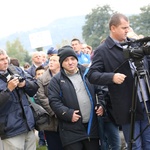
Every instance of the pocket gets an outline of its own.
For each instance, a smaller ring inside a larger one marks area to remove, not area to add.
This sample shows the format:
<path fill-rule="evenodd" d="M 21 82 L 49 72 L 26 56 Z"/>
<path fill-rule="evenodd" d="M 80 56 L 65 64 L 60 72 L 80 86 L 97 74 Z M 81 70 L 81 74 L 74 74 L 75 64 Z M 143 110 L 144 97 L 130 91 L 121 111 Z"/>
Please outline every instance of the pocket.
<path fill-rule="evenodd" d="M 79 131 L 79 132 L 84 130 L 84 126 L 82 126 L 82 124 L 80 120 L 82 119 L 80 119 L 76 122 L 63 122 L 62 125 L 62 130 L 71 131 Z"/>
<path fill-rule="evenodd" d="M 9 131 L 20 128 L 21 124 L 22 125 L 22 127 L 25 122 L 25 120 L 23 118 L 23 112 L 22 114 L 21 110 L 15 111 L 14 109 L 14 111 L 10 113 L 7 115 L 7 119 L 5 123 L 5 130 L 9 132 Z"/>

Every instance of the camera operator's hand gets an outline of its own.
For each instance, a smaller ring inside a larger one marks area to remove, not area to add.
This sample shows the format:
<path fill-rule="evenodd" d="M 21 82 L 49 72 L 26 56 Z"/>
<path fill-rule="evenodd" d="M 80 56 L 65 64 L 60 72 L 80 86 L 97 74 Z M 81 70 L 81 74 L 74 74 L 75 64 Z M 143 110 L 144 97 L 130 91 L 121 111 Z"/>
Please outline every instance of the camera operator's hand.
<path fill-rule="evenodd" d="M 23 82 L 19 82 L 18 87 L 24 87 L 25 85 L 25 79 Z"/>
<path fill-rule="evenodd" d="M 8 81 L 8 83 L 7 88 L 11 91 L 12 91 L 18 86 L 19 82 L 18 78 L 13 78 L 12 80 Z"/>
<path fill-rule="evenodd" d="M 113 77 L 113 82 L 117 84 L 122 84 L 124 81 L 126 77 L 126 75 L 119 73 L 115 73 Z"/>

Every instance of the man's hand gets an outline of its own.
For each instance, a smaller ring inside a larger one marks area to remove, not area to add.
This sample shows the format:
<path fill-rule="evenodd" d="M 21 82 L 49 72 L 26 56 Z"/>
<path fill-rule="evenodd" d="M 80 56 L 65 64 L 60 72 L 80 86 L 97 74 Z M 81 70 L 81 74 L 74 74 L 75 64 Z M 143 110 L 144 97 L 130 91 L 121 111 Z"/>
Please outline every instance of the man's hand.
<path fill-rule="evenodd" d="M 79 119 L 80 118 L 82 117 L 79 115 L 78 116 L 79 110 L 75 110 L 72 117 L 72 122 L 77 122 Z"/>
<path fill-rule="evenodd" d="M 115 73 L 113 77 L 113 82 L 117 84 L 122 84 L 124 81 L 126 77 L 126 75 L 119 73 Z"/>
<path fill-rule="evenodd" d="M 18 86 L 19 82 L 18 78 L 16 77 L 14 78 L 8 82 L 7 88 L 11 91 L 12 91 Z"/>
<path fill-rule="evenodd" d="M 25 85 L 25 79 L 23 82 L 19 82 L 18 87 L 24 87 Z"/>
<path fill-rule="evenodd" d="M 98 116 L 102 116 L 104 112 L 103 108 L 102 107 L 102 106 L 97 107 L 99 106 L 97 106 L 95 107 L 96 113 Z"/>

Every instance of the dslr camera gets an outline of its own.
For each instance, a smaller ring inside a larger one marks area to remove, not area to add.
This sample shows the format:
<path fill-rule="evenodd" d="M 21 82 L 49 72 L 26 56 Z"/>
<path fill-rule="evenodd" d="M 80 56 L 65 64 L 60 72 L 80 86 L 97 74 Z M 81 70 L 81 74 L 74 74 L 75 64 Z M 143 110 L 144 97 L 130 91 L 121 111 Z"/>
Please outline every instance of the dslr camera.
<path fill-rule="evenodd" d="M 20 81 L 18 82 L 22 82 L 26 79 L 17 74 L 14 74 L 13 76 L 12 74 L 9 80 L 9 81 L 15 78 L 16 78 Z"/>

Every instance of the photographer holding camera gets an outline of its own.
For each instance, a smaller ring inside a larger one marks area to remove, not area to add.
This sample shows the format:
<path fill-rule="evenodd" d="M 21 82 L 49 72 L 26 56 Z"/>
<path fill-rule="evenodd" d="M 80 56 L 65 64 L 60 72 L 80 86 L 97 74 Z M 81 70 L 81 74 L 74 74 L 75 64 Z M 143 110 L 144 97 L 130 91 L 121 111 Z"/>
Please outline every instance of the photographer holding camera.
<path fill-rule="evenodd" d="M 37 92 L 38 86 L 36 82 L 31 76 L 24 72 L 21 68 L 13 66 L 14 65 L 9 65 L 9 58 L 5 50 L 0 49 L 0 136 L 2 140 L 3 149 L 6 150 L 36 150 L 36 139 L 34 131 L 34 126 L 35 124 L 34 119 L 31 108 L 30 108 L 28 100 L 27 95 L 32 96 Z"/>
<path fill-rule="evenodd" d="M 110 94 L 110 98 L 112 105 L 112 115 L 118 125 L 121 125 L 128 148 L 129 150 L 130 138 L 131 112 L 132 102 L 132 98 L 134 83 L 134 73 L 136 69 L 132 62 L 125 58 L 123 52 L 123 47 L 119 44 L 122 42 L 126 42 L 131 40 L 127 38 L 127 34 L 129 30 L 129 22 L 128 18 L 124 15 L 119 13 L 115 13 L 111 18 L 109 22 L 110 35 L 107 38 L 104 43 L 103 43 L 95 50 L 92 64 L 90 67 L 88 74 L 88 78 L 91 83 L 96 84 L 103 85 L 107 85 L 109 89 Z M 149 123 L 143 101 L 140 101 L 140 97 L 141 96 L 137 95 L 136 111 L 135 112 L 136 116 L 134 130 L 134 138 L 142 132 Z M 134 141 L 132 149 L 135 150 L 146 150 L 150 149 L 150 127 L 147 127 L 144 131 L 139 138 Z M 148 62 L 144 56 L 144 69 L 149 70 Z M 149 95 L 147 95 L 146 103 L 149 111 L 150 111 L 150 106 Z"/>

